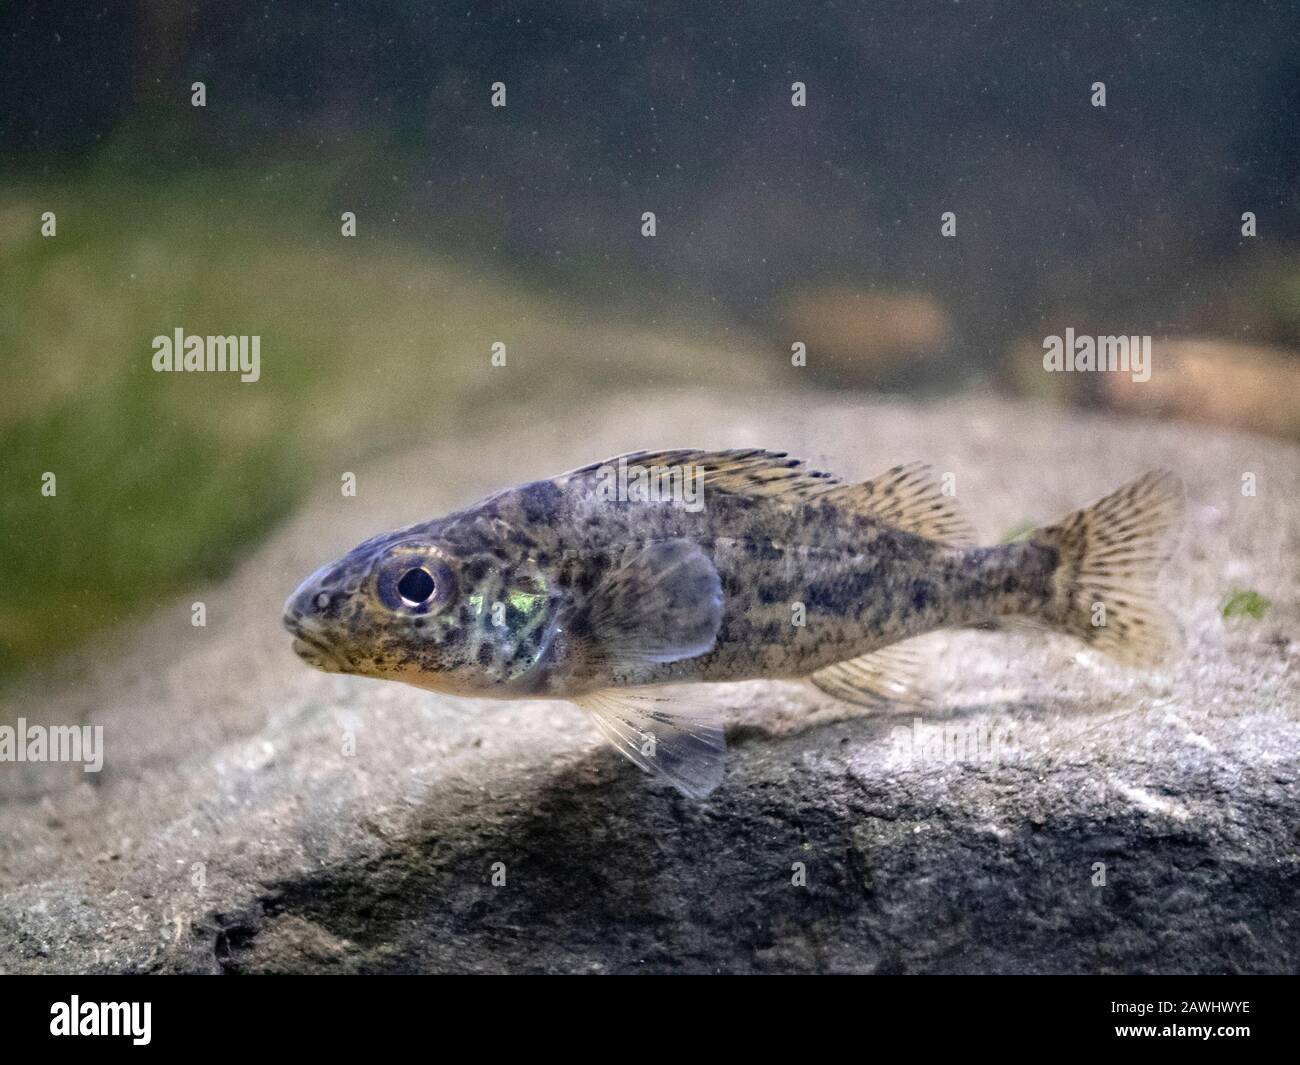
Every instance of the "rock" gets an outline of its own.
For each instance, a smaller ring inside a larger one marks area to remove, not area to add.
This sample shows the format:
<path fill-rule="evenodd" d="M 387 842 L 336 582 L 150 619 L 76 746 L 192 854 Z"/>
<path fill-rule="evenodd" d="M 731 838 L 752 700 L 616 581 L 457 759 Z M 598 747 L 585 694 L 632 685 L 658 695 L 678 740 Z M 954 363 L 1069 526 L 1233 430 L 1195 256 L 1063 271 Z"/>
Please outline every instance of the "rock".
<path fill-rule="evenodd" d="M 934 297 L 921 292 L 882 292 L 840 287 L 798 293 L 787 301 L 783 331 L 790 333 L 789 342 L 801 341 L 807 345 L 808 368 L 821 379 L 852 387 L 876 386 L 919 365 L 938 362 L 953 337 L 954 327 L 949 315 Z"/>
<path fill-rule="evenodd" d="M 1227 427 L 1273 434 L 1300 440 L 1300 356 L 1286 350 L 1210 339 L 1178 339 L 1153 344 L 1151 377 L 1146 381 L 1135 381 L 1128 374 L 1100 374 L 1103 398 L 1113 408 L 1127 412 L 1182 418 Z"/>
<path fill-rule="evenodd" d="M 1003 382 L 1018 395 L 1065 404 L 1100 406 L 1131 415 L 1172 418 L 1300 440 L 1300 356 L 1286 349 L 1205 338 L 1154 339 L 1151 344 L 1149 372 L 1118 371 L 1096 372 L 1050 372 L 1044 369 L 1044 337 L 1031 337 L 1012 345 L 1002 370 Z M 1065 328 L 1049 328 L 1043 336 L 1065 336 Z"/>
<path fill-rule="evenodd" d="M 99 775 L 68 766 L 0 764 L 0 967 L 9 972 L 715 972 L 1291 972 L 1300 960 L 1300 700 L 1296 682 L 1300 594 L 1300 450 L 1261 437 L 977 399 L 927 406 L 825 397 L 695 393 L 636 395 L 607 407 L 540 422 L 525 411 L 485 426 L 481 436 L 384 463 L 358 454 L 359 496 L 343 500 L 332 484 L 221 588 L 192 589 L 138 630 L 101 643 L 11 695 L 2 720 L 101 724 L 108 753 Z M 774 445 L 856 478 L 917 457 L 955 474 L 958 498 L 989 542 L 1023 521 L 1052 519 L 1153 465 L 1176 468 L 1189 483 L 1189 531 L 1166 591 L 1186 629 L 1186 655 L 1163 671 L 1125 672 L 1062 637 L 967 631 L 926 637 L 934 704 L 919 712 L 862 713 L 797 684 L 756 681 L 711 689 L 731 723 L 727 778 L 707 802 L 691 802 L 619 758 L 569 703 L 481 703 L 306 669 L 277 625 L 282 600 L 300 577 L 370 533 L 462 505 L 493 488 L 643 445 Z M 1273 603 L 1263 618 L 1222 619 L 1222 601 L 1237 588 L 1254 589 Z M 208 602 L 208 628 L 190 627 L 189 603 Z M 1241 473 L 1255 472 L 1258 495 L 1241 496 Z"/>

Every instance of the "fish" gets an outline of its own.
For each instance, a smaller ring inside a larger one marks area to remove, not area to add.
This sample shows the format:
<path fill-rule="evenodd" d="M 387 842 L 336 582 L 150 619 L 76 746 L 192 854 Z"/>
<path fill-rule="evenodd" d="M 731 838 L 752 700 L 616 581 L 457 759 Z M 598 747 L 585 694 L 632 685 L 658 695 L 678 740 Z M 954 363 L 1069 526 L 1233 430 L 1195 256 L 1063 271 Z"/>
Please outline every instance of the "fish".
<path fill-rule="evenodd" d="M 1150 471 L 1095 502 L 1009 543 L 981 547 L 943 482 L 922 462 L 897 466 L 868 481 L 849 483 L 779 451 L 674 449 L 634 452 L 504 490 L 450 515 L 375 536 L 311 575 L 287 598 L 282 619 L 299 657 L 319 670 L 390 680 L 467 698 L 566 700 L 582 708 L 621 755 L 695 799 L 707 796 L 721 783 L 727 742 L 720 713 L 703 694 L 710 684 L 756 679 L 807 681 L 834 699 L 871 709 L 924 700 L 923 665 L 906 641 L 938 629 L 1022 623 L 1067 634 L 1126 665 L 1154 665 L 1178 649 L 1179 629 L 1156 589 L 1157 574 L 1171 556 L 1183 506 L 1182 482 L 1170 471 Z"/>

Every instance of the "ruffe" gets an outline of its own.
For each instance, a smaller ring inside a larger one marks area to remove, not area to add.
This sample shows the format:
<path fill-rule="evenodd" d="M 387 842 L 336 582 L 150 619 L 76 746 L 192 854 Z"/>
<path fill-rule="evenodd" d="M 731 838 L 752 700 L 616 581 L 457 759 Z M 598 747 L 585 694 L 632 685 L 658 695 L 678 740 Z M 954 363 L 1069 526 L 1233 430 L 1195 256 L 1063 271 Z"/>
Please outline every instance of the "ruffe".
<path fill-rule="evenodd" d="M 372 538 L 308 578 L 289 599 L 283 617 L 301 657 L 321 669 L 396 680 L 435 690 L 479 697 L 567 699 L 592 711 L 596 724 L 624 755 L 693 796 L 707 795 L 721 780 L 725 740 L 718 714 L 683 685 L 757 678 L 805 678 L 832 696 L 862 705 L 915 697 L 916 662 L 897 644 L 924 632 L 1018 616 L 1047 624 L 1132 665 L 1152 662 L 1173 645 L 1174 626 L 1158 602 L 1154 583 L 1181 513 L 1182 485 L 1169 473 L 1151 472 L 1017 543 L 980 548 L 926 466 L 902 465 L 864 483 L 846 484 L 778 452 L 674 450 L 634 453 L 503 491 L 460 512 Z M 659 496 L 626 498 L 615 472 L 632 467 L 702 486 L 704 506 L 679 506 Z"/>

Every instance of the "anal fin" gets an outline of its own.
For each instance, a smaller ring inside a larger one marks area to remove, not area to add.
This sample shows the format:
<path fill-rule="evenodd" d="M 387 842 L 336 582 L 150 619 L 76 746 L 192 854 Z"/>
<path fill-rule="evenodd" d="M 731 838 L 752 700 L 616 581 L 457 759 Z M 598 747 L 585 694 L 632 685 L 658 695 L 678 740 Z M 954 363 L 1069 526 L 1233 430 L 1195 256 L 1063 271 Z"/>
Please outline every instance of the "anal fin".
<path fill-rule="evenodd" d="M 590 712 L 597 727 L 619 752 L 647 772 L 662 776 L 681 792 L 692 798 L 704 798 L 717 787 L 722 777 L 726 743 L 721 715 L 717 709 L 698 702 L 669 695 L 669 689 L 652 688 L 599 690 L 574 700 L 577 704 Z"/>
<path fill-rule="evenodd" d="M 889 703 L 916 704 L 922 700 L 921 679 L 921 659 L 913 649 L 895 643 L 864 655 L 825 667 L 810 675 L 809 680 L 820 690 L 842 701 L 861 706 L 878 708 Z"/>

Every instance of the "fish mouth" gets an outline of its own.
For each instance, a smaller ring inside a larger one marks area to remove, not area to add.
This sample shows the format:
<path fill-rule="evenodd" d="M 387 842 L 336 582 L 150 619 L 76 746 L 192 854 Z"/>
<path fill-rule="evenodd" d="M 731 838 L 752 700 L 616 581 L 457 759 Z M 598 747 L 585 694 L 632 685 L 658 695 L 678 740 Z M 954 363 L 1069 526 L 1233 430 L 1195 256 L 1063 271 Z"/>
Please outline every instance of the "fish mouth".
<path fill-rule="evenodd" d="M 292 642 L 292 649 L 305 663 L 325 672 L 343 672 L 342 668 L 334 658 L 314 645 L 308 644 L 299 637 Z"/>
<path fill-rule="evenodd" d="M 308 631 L 299 618 L 287 613 L 282 619 L 284 626 L 295 638 L 292 644 L 293 651 L 306 663 L 322 671 L 341 673 L 348 671 L 348 665 L 340 655 L 327 646 L 320 637 Z"/>

